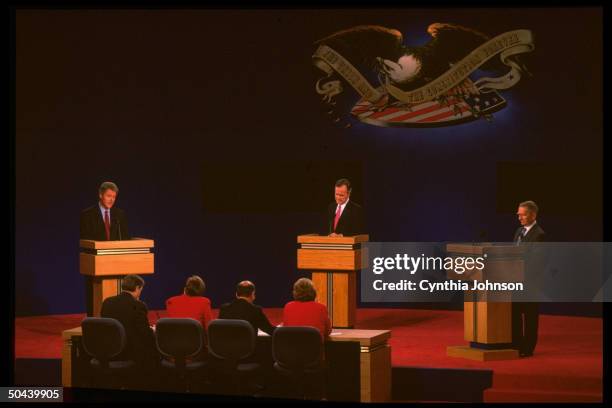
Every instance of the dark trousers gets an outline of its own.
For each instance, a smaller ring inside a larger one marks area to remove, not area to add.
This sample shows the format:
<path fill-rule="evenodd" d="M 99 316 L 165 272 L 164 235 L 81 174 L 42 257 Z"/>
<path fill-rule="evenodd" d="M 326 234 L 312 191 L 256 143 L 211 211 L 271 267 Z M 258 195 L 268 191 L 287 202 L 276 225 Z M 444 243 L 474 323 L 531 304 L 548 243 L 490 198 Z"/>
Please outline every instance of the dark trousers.
<path fill-rule="evenodd" d="M 513 347 L 523 353 L 532 354 L 536 346 L 538 333 L 539 309 L 539 303 L 535 302 L 512 302 L 512 339 Z"/>

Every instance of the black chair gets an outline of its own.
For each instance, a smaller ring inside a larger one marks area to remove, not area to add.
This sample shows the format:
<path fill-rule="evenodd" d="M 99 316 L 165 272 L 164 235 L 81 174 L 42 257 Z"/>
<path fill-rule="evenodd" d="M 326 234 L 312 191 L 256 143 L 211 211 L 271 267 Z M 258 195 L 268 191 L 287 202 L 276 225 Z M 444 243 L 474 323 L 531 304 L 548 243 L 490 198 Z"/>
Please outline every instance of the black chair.
<path fill-rule="evenodd" d="M 167 358 L 161 360 L 161 367 L 168 373 L 174 374 L 179 383 L 183 391 L 189 392 L 193 390 L 193 380 L 200 377 L 204 382 L 204 376 L 198 376 L 203 373 L 206 366 L 206 362 L 203 358 L 203 348 L 206 347 L 204 340 L 204 330 L 200 322 L 196 320 L 188 318 L 160 318 L 156 324 L 156 342 L 158 351 Z"/>
<path fill-rule="evenodd" d="M 299 398 L 307 398 L 306 385 L 313 385 L 316 392 L 312 393 L 314 398 L 324 398 L 325 394 L 325 373 L 323 361 L 323 345 L 320 332 L 316 328 L 307 326 L 291 326 L 287 327 L 277 327 L 272 337 L 272 351 L 275 371 L 290 379 Z"/>
<path fill-rule="evenodd" d="M 85 352 L 91 357 L 88 362 L 88 366 L 91 371 L 93 379 L 93 386 L 99 386 L 102 388 L 119 388 L 123 389 L 128 388 L 131 384 L 130 380 L 135 364 L 134 360 L 113 360 L 126 348 L 126 336 L 124 327 L 118 320 L 110 318 L 87 317 L 81 322 L 82 332 L 82 345 Z"/>
<path fill-rule="evenodd" d="M 232 319 L 216 319 L 211 322 L 208 327 L 209 352 L 217 361 L 217 366 L 220 365 L 220 369 L 222 376 L 229 380 L 230 390 L 231 393 L 251 393 L 251 391 L 255 391 L 256 387 L 250 388 L 243 386 L 244 384 L 251 385 L 245 380 L 252 379 L 258 372 L 260 368 L 260 364 L 246 360 L 254 355 L 256 344 L 256 335 L 253 326 L 248 322 L 244 320 Z"/>

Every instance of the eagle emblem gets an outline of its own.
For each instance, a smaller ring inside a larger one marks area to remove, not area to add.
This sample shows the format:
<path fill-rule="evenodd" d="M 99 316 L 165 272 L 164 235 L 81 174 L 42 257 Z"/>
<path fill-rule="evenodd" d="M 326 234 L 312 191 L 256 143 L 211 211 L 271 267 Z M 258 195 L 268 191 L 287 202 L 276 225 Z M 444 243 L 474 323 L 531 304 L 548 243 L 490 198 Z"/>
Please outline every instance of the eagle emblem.
<path fill-rule="evenodd" d="M 505 107 L 507 103 L 498 91 L 512 87 L 525 75 L 530 75 L 519 54 L 530 52 L 534 47 L 530 30 L 515 30 L 492 37 L 471 28 L 449 23 L 436 23 L 429 25 L 427 31 L 431 38 L 425 45 L 405 45 L 402 33 L 395 29 L 373 25 L 359 26 L 337 32 L 315 42 L 317 48 L 313 56 L 313 63 L 319 73 L 315 88 L 330 115 L 340 122 L 336 99 L 342 94 L 347 84 L 361 96 L 350 110 L 350 115 L 362 122 L 378 126 L 422 127 L 433 126 L 444 126 L 466 122 L 481 118 L 491 120 L 493 113 Z M 351 126 L 348 120 L 344 126 Z"/>

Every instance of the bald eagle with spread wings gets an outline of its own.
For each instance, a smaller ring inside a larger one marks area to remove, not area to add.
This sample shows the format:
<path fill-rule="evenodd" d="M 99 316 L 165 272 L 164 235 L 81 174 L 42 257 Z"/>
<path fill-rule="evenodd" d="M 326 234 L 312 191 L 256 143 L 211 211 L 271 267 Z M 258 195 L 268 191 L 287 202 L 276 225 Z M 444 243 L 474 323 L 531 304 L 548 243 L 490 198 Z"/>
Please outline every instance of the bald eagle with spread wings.
<path fill-rule="evenodd" d="M 433 37 L 427 44 L 420 46 L 405 46 L 401 31 L 374 25 L 359 26 L 337 32 L 316 42 L 315 45 L 327 45 L 352 62 L 363 64 L 378 73 L 381 81 L 385 79 L 404 91 L 414 90 L 432 81 L 448 70 L 455 63 L 467 56 L 470 52 L 490 39 L 490 37 L 478 31 L 459 25 L 443 23 L 436 23 L 429 25 L 427 32 Z M 487 62 L 480 68 L 489 71 L 503 71 L 505 66 L 496 58 Z M 524 69 L 517 57 L 512 58 Z"/>

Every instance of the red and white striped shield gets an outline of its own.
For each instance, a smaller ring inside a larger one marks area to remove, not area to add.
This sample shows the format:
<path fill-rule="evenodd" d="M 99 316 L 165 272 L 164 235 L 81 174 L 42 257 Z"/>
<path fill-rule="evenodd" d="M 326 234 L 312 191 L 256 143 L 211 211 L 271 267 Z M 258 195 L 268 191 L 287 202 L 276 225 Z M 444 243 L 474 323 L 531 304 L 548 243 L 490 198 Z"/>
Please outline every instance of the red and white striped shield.
<path fill-rule="evenodd" d="M 506 102 L 496 91 L 480 92 L 469 79 L 460 86 L 449 90 L 445 98 L 412 105 L 400 102 L 388 104 L 388 94 L 375 103 L 362 99 L 352 108 L 351 114 L 362 122 L 378 126 L 389 127 L 429 127 L 453 125 L 474 120 L 483 117 L 487 117 L 492 113 L 506 107 Z M 462 97 L 457 95 L 467 95 Z"/>

